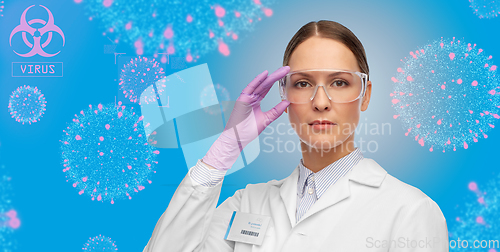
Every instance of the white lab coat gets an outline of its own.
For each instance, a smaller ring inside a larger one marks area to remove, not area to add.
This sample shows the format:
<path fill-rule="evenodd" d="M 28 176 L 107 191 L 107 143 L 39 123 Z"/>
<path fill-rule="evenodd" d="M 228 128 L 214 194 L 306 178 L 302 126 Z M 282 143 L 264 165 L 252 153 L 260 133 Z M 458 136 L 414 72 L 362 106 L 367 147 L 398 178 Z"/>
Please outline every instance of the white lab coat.
<path fill-rule="evenodd" d="M 298 165 L 290 176 L 279 181 L 273 180 L 266 183 L 249 184 L 243 189 L 237 191 L 216 208 L 222 185 L 222 181 L 214 187 L 206 187 L 194 183 L 188 175 L 182 181 L 173 196 L 168 207 L 157 223 L 144 252 L 196 251 L 217 252 L 233 251 L 238 252 L 264 251 L 275 252 L 308 252 L 325 251 L 343 252 L 418 251 L 449 252 L 447 225 L 441 210 L 434 201 L 418 189 L 402 182 L 390 175 L 373 159 L 363 158 L 356 166 L 327 190 L 311 207 L 297 224 L 295 221 L 299 167 Z M 261 246 L 223 240 L 233 211 L 237 211 L 271 216 L 271 221 Z"/>

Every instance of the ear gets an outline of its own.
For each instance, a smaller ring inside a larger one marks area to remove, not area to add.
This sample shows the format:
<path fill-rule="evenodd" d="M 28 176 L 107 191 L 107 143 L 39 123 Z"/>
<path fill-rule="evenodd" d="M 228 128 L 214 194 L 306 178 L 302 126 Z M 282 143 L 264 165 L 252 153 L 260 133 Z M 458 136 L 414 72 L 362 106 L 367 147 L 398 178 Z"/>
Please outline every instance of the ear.
<path fill-rule="evenodd" d="M 366 87 L 365 96 L 364 94 L 363 100 L 361 106 L 361 111 L 365 111 L 368 107 L 368 105 L 370 101 L 372 85 L 371 81 L 368 81 Z"/>
<path fill-rule="evenodd" d="M 287 112 L 287 108 L 286 107 L 284 111 L 285 111 L 286 114 Z M 282 101 L 284 101 L 283 99 Z"/>

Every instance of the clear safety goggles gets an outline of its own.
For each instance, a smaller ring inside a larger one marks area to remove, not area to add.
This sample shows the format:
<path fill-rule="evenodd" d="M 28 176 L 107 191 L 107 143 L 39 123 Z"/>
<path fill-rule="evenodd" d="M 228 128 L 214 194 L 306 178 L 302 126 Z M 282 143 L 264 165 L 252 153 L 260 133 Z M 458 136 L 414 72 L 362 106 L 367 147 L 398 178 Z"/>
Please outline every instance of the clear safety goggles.
<path fill-rule="evenodd" d="M 335 69 L 309 69 L 307 70 L 292 71 L 279 80 L 281 98 L 290 102 L 290 103 L 303 104 L 311 102 L 318 91 L 318 87 L 322 86 L 329 100 L 336 103 L 346 103 L 354 101 L 364 96 L 368 75 L 364 73 Z"/>

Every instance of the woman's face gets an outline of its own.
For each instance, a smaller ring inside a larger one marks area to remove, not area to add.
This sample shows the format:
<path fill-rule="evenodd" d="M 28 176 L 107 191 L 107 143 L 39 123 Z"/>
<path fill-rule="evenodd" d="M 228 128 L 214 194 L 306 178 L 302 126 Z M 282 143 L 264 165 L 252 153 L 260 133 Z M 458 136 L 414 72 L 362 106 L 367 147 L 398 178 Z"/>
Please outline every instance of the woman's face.
<path fill-rule="evenodd" d="M 290 122 L 300 139 L 309 146 L 318 149 L 330 149 L 338 146 L 347 141 L 354 141 L 354 133 L 359 121 L 360 111 L 365 111 L 368 105 L 371 93 L 371 82 L 367 81 L 365 96 L 348 103 L 335 103 L 329 100 L 323 88 L 319 87 L 313 100 L 306 104 L 297 104 L 291 103 L 286 111 L 288 113 Z M 361 72 L 354 54 L 343 44 L 332 39 L 316 37 L 311 37 L 296 47 L 289 60 L 290 72 L 299 70 L 310 69 L 338 69 Z M 317 71 L 312 80 L 315 83 L 323 82 L 326 86 L 328 79 Z M 327 120 L 336 124 L 332 126 L 312 126 L 314 120 Z"/>

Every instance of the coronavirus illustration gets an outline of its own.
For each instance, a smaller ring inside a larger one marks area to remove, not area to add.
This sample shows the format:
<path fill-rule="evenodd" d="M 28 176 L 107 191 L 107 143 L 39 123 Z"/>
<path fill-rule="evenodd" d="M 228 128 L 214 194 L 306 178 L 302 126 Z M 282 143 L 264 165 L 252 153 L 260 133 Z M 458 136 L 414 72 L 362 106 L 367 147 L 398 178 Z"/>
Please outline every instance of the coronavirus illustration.
<path fill-rule="evenodd" d="M 146 6 L 139 1 L 127 0 L 91 0 L 85 1 L 75 0 L 76 3 L 84 5 L 90 20 L 98 19 L 103 27 L 103 34 L 116 43 L 123 42 L 133 46 L 138 55 L 148 55 L 161 56 L 161 62 L 165 63 L 167 59 L 166 54 L 184 57 L 186 62 L 196 61 L 200 56 L 216 49 L 224 56 L 228 56 L 230 52 L 228 44 L 241 38 L 244 32 L 253 30 L 256 24 L 264 16 L 268 17 L 272 16 L 272 10 L 266 6 L 271 5 L 274 0 L 255 0 L 243 1 L 225 0 L 217 2 L 208 0 L 196 1 L 192 0 L 184 1 L 171 1 L 153 0 Z"/>
<path fill-rule="evenodd" d="M 484 18 L 489 19 L 497 17 L 500 13 L 500 2 L 497 0 L 469 0 L 470 4 L 470 8 L 472 8 L 474 12 L 480 19 Z"/>
<path fill-rule="evenodd" d="M 126 64 L 123 67 L 120 74 L 120 83 L 119 81 L 120 88 L 125 96 L 127 98 L 132 102 L 136 103 L 156 101 L 163 92 L 165 87 L 165 77 L 163 69 L 159 65 L 159 64 L 154 58 L 150 58 L 139 56 L 139 57 L 132 59 Z M 144 101 L 140 101 L 142 92 L 149 86 L 155 84 L 156 92 L 153 88 L 151 94 L 143 96 Z"/>
<path fill-rule="evenodd" d="M 17 242 L 14 237 L 14 232 L 20 227 L 21 223 L 16 210 L 13 209 L 12 200 L 12 189 L 11 182 L 12 178 L 7 174 L 6 169 L 4 165 L 0 163 L 0 251 L 4 252 L 8 252 L 15 251 L 17 246 Z M 0 162 L 2 161 L 0 156 Z"/>
<path fill-rule="evenodd" d="M 92 237 L 85 243 L 82 249 L 83 251 L 90 252 L 94 251 L 95 252 L 99 251 L 100 252 L 106 252 L 117 251 L 118 249 L 114 241 L 110 238 L 102 235 L 97 235 L 99 236 Z"/>
<path fill-rule="evenodd" d="M 37 87 L 32 87 L 28 85 L 23 86 L 18 88 L 14 91 L 12 93 L 9 100 L 8 108 L 12 118 L 21 123 L 30 123 L 28 124 L 34 123 L 40 120 L 44 113 L 46 109 L 46 101 L 44 96 Z"/>
<path fill-rule="evenodd" d="M 468 148 L 470 144 L 482 138 L 486 139 L 490 130 L 494 128 L 499 117 L 500 99 L 500 86 L 497 66 L 493 64 L 492 56 L 487 54 L 475 44 L 467 43 L 453 39 L 452 40 L 440 39 L 409 53 L 410 57 L 401 60 L 402 66 L 397 69 L 397 75 L 392 78 L 394 91 L 390 94 L 393 108 L 397 111 L 393 118 L 400 120 L 406 132 L 406 136 L 410 135 L 422 146 L 428 146 L 430 152 L 437 147 L 441 149 L 444 153 L 446 149 Z"/>
<path fill-rule="evenodd" d="M 496 175 L 495 178 L 487 182 L 482 188 L 475 182 L 470 182 L 468 188 L 472 193 L 464 204 L 460 204 L 458 210 L 459 214 L 454 221 L 449 223 L 450 228 L 450 240 L 467 240 L 470 242 L 468 247 L 471 248 L 473 246 L 472 241 L 476 240 L 481 241 L 498 240 L 498 235 L 500 232 L 500 178 Z M 495 252 L 499 251 L 497 242 L 494 247 L 486 246 L 482 248 L 473 249 L 475 251 Z M 457 244 L 457 251 L 465 251 L 463 248 L 459 249 Z M 454 246 L 450 246 L 453 252 Z M 483 246 L 485 244 L 475 244 Z"/>
<path fill-rule="evenodd" d="M 15 229 L 19 228 L 20 224 L 21 224 L 19 219 L 17 215 L 17 211 L 16 211 L 12 209 L 5 212 L 1 213 L 0 214 L 0 227 L 4 228 L 8 228 Z"/>
<path fill-rule="evenodd" d="M 223 112 L 227 111 L 229 103 L 221 103 L 220 107 L 212 106 L 207 105 L 215 103 L 213 102 L 219 103 L 222 101 L 230 101 L 230 96 L 228 90 L 220 84 L 213 85 L 215 86 L 210 85 L 204 88 L 201 93 L 200 98 L 200 104 L 202 108 L 203 106 L 204 111 L 210 114 L 219 114 Z"/>
<path fill-rule="evenodd" d="M 142 121 L 143 117 L 136 114 L 133 107 L 128 108 L 119 101 L 118 105 L 112 104 L 94 106 L 90 105 L 88 109 L 79 112 L 65 130 L 61 141 L 63 170 L 67 179 L 80 195 L 86 194 L 93 200 L 114 204 L 114 200 L 124 198 L 132 199 L 132 195 L 144 189 L 146 184 L 151 184 L 151 175 L 155 173 L 154 168 L 157 163 L 156 158 L 160 151 L 148 144 L 144 131 L 148 125 L 143 125 Z"/>

